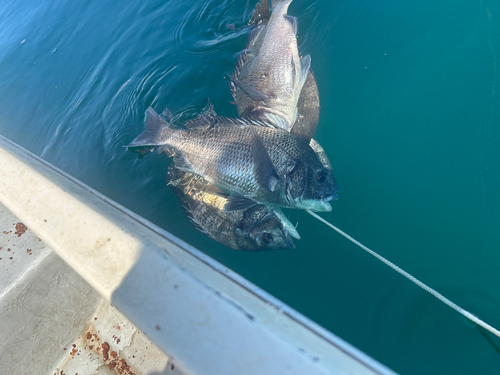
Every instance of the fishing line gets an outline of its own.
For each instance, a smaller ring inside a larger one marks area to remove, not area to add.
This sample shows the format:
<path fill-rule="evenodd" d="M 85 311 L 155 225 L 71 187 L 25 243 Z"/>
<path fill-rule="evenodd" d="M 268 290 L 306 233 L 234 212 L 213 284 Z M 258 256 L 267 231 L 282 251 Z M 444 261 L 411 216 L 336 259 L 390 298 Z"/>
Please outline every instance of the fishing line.
<path fill-rule="evenodd" d="M 478 325 L 489 331 L 498 337 L 500 337 L 500 331 L 491 326 L 451 301 L 435 290 L 426 285 L 402 269 L 356 240 L 338 228 L 310 210 L 306 210 L 309 214 L 325 224 L 349 240 L 399 273 L 414 283 L 440 300 L 444 303 L 464 316 Z"/>

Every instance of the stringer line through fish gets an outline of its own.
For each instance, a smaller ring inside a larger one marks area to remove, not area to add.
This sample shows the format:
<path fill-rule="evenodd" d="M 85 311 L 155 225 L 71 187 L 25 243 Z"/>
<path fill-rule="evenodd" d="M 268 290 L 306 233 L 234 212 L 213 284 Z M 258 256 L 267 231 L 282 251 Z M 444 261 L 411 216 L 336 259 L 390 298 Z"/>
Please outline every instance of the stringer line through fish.
<path fill-rule="evenodd" d="M 500 337 L 500 331 L 499 331 L 474 315 L 451 301 L 438 292 L 417 279 L 402 269 L 359 242 L 344 232 L 315 213 L 309 210 L 306 210 L 309 214 L 336 231 L 347 239 L 384 263 L 420 287 L 434 296 L 441 301 L 467 318 L 476 324 L 482 327 L 498 337 Z"/>

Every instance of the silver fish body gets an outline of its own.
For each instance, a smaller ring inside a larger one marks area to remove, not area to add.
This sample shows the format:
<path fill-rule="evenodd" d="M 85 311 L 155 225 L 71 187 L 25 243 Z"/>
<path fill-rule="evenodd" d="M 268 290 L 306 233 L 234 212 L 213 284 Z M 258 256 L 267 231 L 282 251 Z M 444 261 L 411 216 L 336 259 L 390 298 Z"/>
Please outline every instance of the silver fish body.
<path fill-rule="evenodd" d="M 214 186 L 204 179 L 191 173 L 181 171 L 171 167 L 168 174 L 169 185 L 180 200 L 182 208 L 193 225 L 197 230 L 225 246 L 235 250 L 252 251 L 265 251 L 281 249 L 291 249 L 295 247 L 291 237 L 300 238 L 295 228 L 286 218 L 281 210 L 276 207 L 261 205 L 257 205 L 243 210 L 225 211 L 224 207 L 227 202 L 227 198 L 214 190 Z"/>
<path fill-rule="evenodd" d="M 310 55 L 300 58 L 297 44 L 296 35 L 297 26 L 295 18 L 287 15 L 288 7 L 292 0 L 287 0 L 277 3 L 270 15 L 263 14 L 258 21 L 254 21 L 257 10 L 268 9 L 268 0 L 263 0 L 258 5 L 250 23 L 258 23 L 252 33 L 246 49 L 240 56 L 231 84 L 231 89 L 241 117 L 258 119 L 263 121 L 282 122 L 280 126 L 289 132 L 297 117 L 297 104 L 300 93 L 308 75 L 310 64 Z"/>
<path fill-rule="evenodd" d="M 332 172 L 324 167 L 316 154 L 304 140 L 282 130 L 269 127 L 255 126 L 244 120 L 219 117 L 208 119 L 203 117 L 190 123 L 190 129 L 174 129 L 150 107 L 146 115 L 146 130 L 127 147 L 161 147 L 175 153 L 174 160 L 176 167 L 184 171 L 197 174 L 230 195 L 231 209 L 240 209 L 250 204 L 265 204 L 293 208 L 310 209 L 314 211 L 330 211 L 331 207 L 328 202 L 336 197 L 335 191 L 336 187 Z"/>
<path fill-rule="evenodd" d="M 253 100 L 243 93 L 232 80 L 230 84 L 231 92 L 238 108 L 239 114 L 243 117 L 260 120 L 275 127 L 279 127 L 305 140 L 310 142 L 310 146 L 317 154 L 326 169 L 333 170 L 330 162 L 322 146 L 312 138 L 316 130 L 319 121 L 320 107 L 319 93 L 315 76 L 310 67 L 303 86 L 299 92 L 294 92 L 293 99 L 298 96 L 295 123 L 287 122 L 284 117 L 277 115 L 279 108 L 273 108 L 275 102 L 269 101 L 265 107 L 261 102 Z M 254 55 L 258 55 L 266 37 L 270 17 L 269 13 L 268 0 L 261 0 L 256 6 L 248 26 L 254 26 L 247 44 L 246 50 L 241 53 L 235 68 L 234 77 L 249 85 L 248 77 L 252 77 L 250 70 L 258 65 L 249 63 Z M 339 191 L 335 180 L 335 192 Z"/>

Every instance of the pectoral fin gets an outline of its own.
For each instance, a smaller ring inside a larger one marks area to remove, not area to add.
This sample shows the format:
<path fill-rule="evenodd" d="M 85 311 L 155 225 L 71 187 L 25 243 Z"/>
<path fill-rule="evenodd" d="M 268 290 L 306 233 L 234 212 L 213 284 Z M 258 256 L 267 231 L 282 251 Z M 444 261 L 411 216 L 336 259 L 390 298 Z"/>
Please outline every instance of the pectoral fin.
<path fill-rule="evenodd" d="M 255 172 L 257 180 L 262 186 L 266 188 L 272 193 L 275 189 L 276 185 L 281 179 L 277 173 L 273 163 L 260 137 L 255 129 L 250 125 L 250 130 L 252 135 L 253 145 L 253 154 L 255 166 Z"/>
<path fill-rule="evenodd" d="M 297 35 L 297 21 L 296 17 L 295 17 L 288 15 L 285 14 L 284 17 L 286 20 L 290 22 L 292 29 L 295 35 L 296 33 Z"/>
<path fill-rule="evenodd" d="M 192 165 L 184 156 L 180 151 L 176 151 L 176 152 L 173 159 L 174 159 L 174 166 L 180 170 L 185 172 L 196 173 Z"/>

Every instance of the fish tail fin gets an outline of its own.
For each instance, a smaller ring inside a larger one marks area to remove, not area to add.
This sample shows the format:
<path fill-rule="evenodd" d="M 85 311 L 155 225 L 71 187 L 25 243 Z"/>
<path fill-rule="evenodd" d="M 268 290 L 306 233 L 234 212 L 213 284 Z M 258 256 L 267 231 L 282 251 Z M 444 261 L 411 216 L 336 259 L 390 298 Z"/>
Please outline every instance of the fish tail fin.
<path fill-rule="evenodd" d="M 163 134 L 166 129 L 170 129 L 170 124 L 162 118 L 159 114 L 155 112 L 153 108 L 149 107 L 146 112 L 145 126 L 145 130 L 135 139 L 127 146 L 125 146 L 129 148 L 134 147 L 157 146 L 164 144 L 164 140 L 161 139 L 161 135 Z"/>
<path fill-rule="evenodd" d="M 256 6 L 254 10 L 251 18 L 248 24 L 248 26 L 257 25 L 264 21 L 268 20 L 270 16 L 269 4 L 269 0 L 261 0 Z"/>

